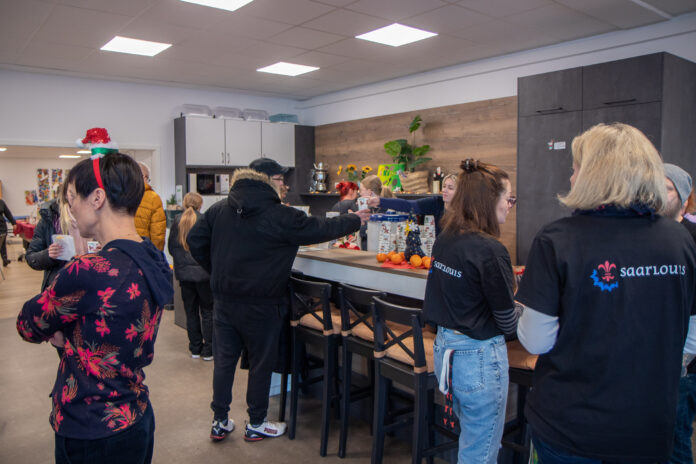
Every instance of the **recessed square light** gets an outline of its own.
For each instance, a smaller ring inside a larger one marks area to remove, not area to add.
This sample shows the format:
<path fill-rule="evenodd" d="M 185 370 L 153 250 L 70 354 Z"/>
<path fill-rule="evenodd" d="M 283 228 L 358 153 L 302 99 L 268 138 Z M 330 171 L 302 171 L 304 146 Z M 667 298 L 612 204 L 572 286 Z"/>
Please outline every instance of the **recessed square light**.
<path fill-rule="evenodd" d="M 116 36 L 101 48 L 101 50 L 132 54 L 146 56 L 152 56 L 156 55 L 170 47 L 173 44 L 161 43 L 129 38 L 118 36 Z"/>
<path fill-rule="evenodd" d="M 396 47 L 429 38 L 439 34 L 395 23 L 388 26 L 363 34 L 356 36 L 356 38 L 375 42 Z"/>
<path fill-rule="evenodd" d="M 284 75 L 291 76 L 295 76 L 299 75 L 320 69 L 321 68 L 303 65 L 284 62 L 279 62 L 272 65 L 257 69 L 258 72 L 263 72 Z"/>
<path fill-rule="evenodd" d="M 81 155 L 63 154 L 58 156 L 60 157 L 58 158 L 70 158 L 68 159 L 77 158 L 81 158 Z"/>
<path fill-rule="evenodd" d="M 0 147 L 0 152 L 3 152 L 7 150 L 7 148 L 5 147 Z"/>
<path fill-rule="evenodd" d="M 234 11 L 249 3 L 254 0 L 180 0 L 185 2 L 197 4 L 204 6 L 221 9 L 229 11 Z"/>
<path fill-rule="evenodd" d="M 91 151 L 89 150 L 79 150 L 75 153 L 80 154 L 91 154 Z"/>

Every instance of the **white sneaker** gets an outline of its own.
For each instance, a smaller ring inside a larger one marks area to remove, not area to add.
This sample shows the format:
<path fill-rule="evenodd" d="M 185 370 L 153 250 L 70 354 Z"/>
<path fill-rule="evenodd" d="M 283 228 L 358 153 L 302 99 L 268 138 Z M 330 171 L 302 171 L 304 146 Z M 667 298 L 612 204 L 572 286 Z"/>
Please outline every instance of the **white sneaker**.
<path fill-rule="evenodd" d="M 212 355 L 208 356 L 204 356 L 203 359 L 205 361 L 212 361 L 214 359 Z"/>
<path fill-rule="evenodd" d="M 200 355 L 198 354 L 192 354 L 191 357 L 193 359 L 199 359 L 200 357 Z"/>
<path fill-rule="evenodd" d="M 228 433 L 232 432 L 235 427 L 235 422 L 231 419 L 227 419 L 224 421 L 213 420 L 210 438 L 215 441 L 220 441 L 224 439 Z"/>
<path fill-rule="evenodd" d="M 285 433 L 287 426 L 285 422 L 277 422 L 265 421 L 259 425 L 253 426 L 247 423 L 245 431 L 244 440 L 249 441 L 259 441 L 271 437 L 279 437 Z"/>

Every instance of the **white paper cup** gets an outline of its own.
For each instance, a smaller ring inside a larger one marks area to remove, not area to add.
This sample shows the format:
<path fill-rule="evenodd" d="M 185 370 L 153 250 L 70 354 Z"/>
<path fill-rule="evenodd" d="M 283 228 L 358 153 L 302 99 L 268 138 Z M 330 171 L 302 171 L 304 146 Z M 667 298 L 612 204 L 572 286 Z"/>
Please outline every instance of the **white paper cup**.
<path fill-rule="evenodd" d="M 358 209 L 359 210 L 363 210 L 368 209 L 368 198 L 366 197 L 361 197 L 357 199 Z"/>
<path fill-rule="evenodd" d="M 97 241 L 88 241 L 87 244 L 87 252 L 90 253 L 96 253 L 98 250 L 99 242 Z"/>

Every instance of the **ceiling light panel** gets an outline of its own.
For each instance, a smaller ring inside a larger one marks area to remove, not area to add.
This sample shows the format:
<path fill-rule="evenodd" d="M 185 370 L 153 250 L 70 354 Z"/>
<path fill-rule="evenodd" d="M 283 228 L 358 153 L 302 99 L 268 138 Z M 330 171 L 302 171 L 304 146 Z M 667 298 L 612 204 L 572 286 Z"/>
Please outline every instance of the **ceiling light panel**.
<path fill-rule="evenodd" d="M 318 70 L 318 67 L 307 66 L 303 65 L 284 62 L 279 62 L 272 65 L 257 69 L 258 72 L 264 72 L 268 73 L 284 75 L 289 76 L 295 76 L 307 73 L 313 71 Z"/>
<path fill-rule="evenodd" d="M 356 36 L 356 38 L 396 47 L 422 40 L 439 35 L 436 33 L 430 32 L 396 23 L 364 34 Z"/>
<path fill-rule="evenodd" d="M 221 9 L 229 11 L 234 11 L 249 3 L 250 3 L 254 0 L 180 0 L 188 3 L 192 3 L 204 6 Z"/>
<path fill-rule="evenodd" d="M 101 50 L 138 55 L 147 56 L 154 56 L 169 48 L 173 44 L 154 42 L 118 36 L 116 36 L 101 48 Z"/>
<path fill-rule="evenodd" d="M 71 159 L 76 158 L 81 158 L 81 155 L 64 154 L 60 154 L 62 155 L 59 155 L 59 158 Z"/>

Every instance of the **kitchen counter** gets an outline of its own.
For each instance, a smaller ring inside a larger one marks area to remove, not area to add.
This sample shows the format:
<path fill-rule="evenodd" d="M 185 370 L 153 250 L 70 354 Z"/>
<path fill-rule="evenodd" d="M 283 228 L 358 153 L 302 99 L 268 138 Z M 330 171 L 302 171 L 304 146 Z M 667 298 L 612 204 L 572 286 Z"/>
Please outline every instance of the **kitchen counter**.
<path fill-rule="evenodd" d="M 294 262 L 293 268 L 307 275 L 333 281 L 379 290 L 420 300 L 424 299 L 426 282 L 429 271 L 424 269 L 406 269 L 384 268 L 376 260 L 376 253 L 372 252 L 335 248 L 310 251 L 299 251 Z"/>

